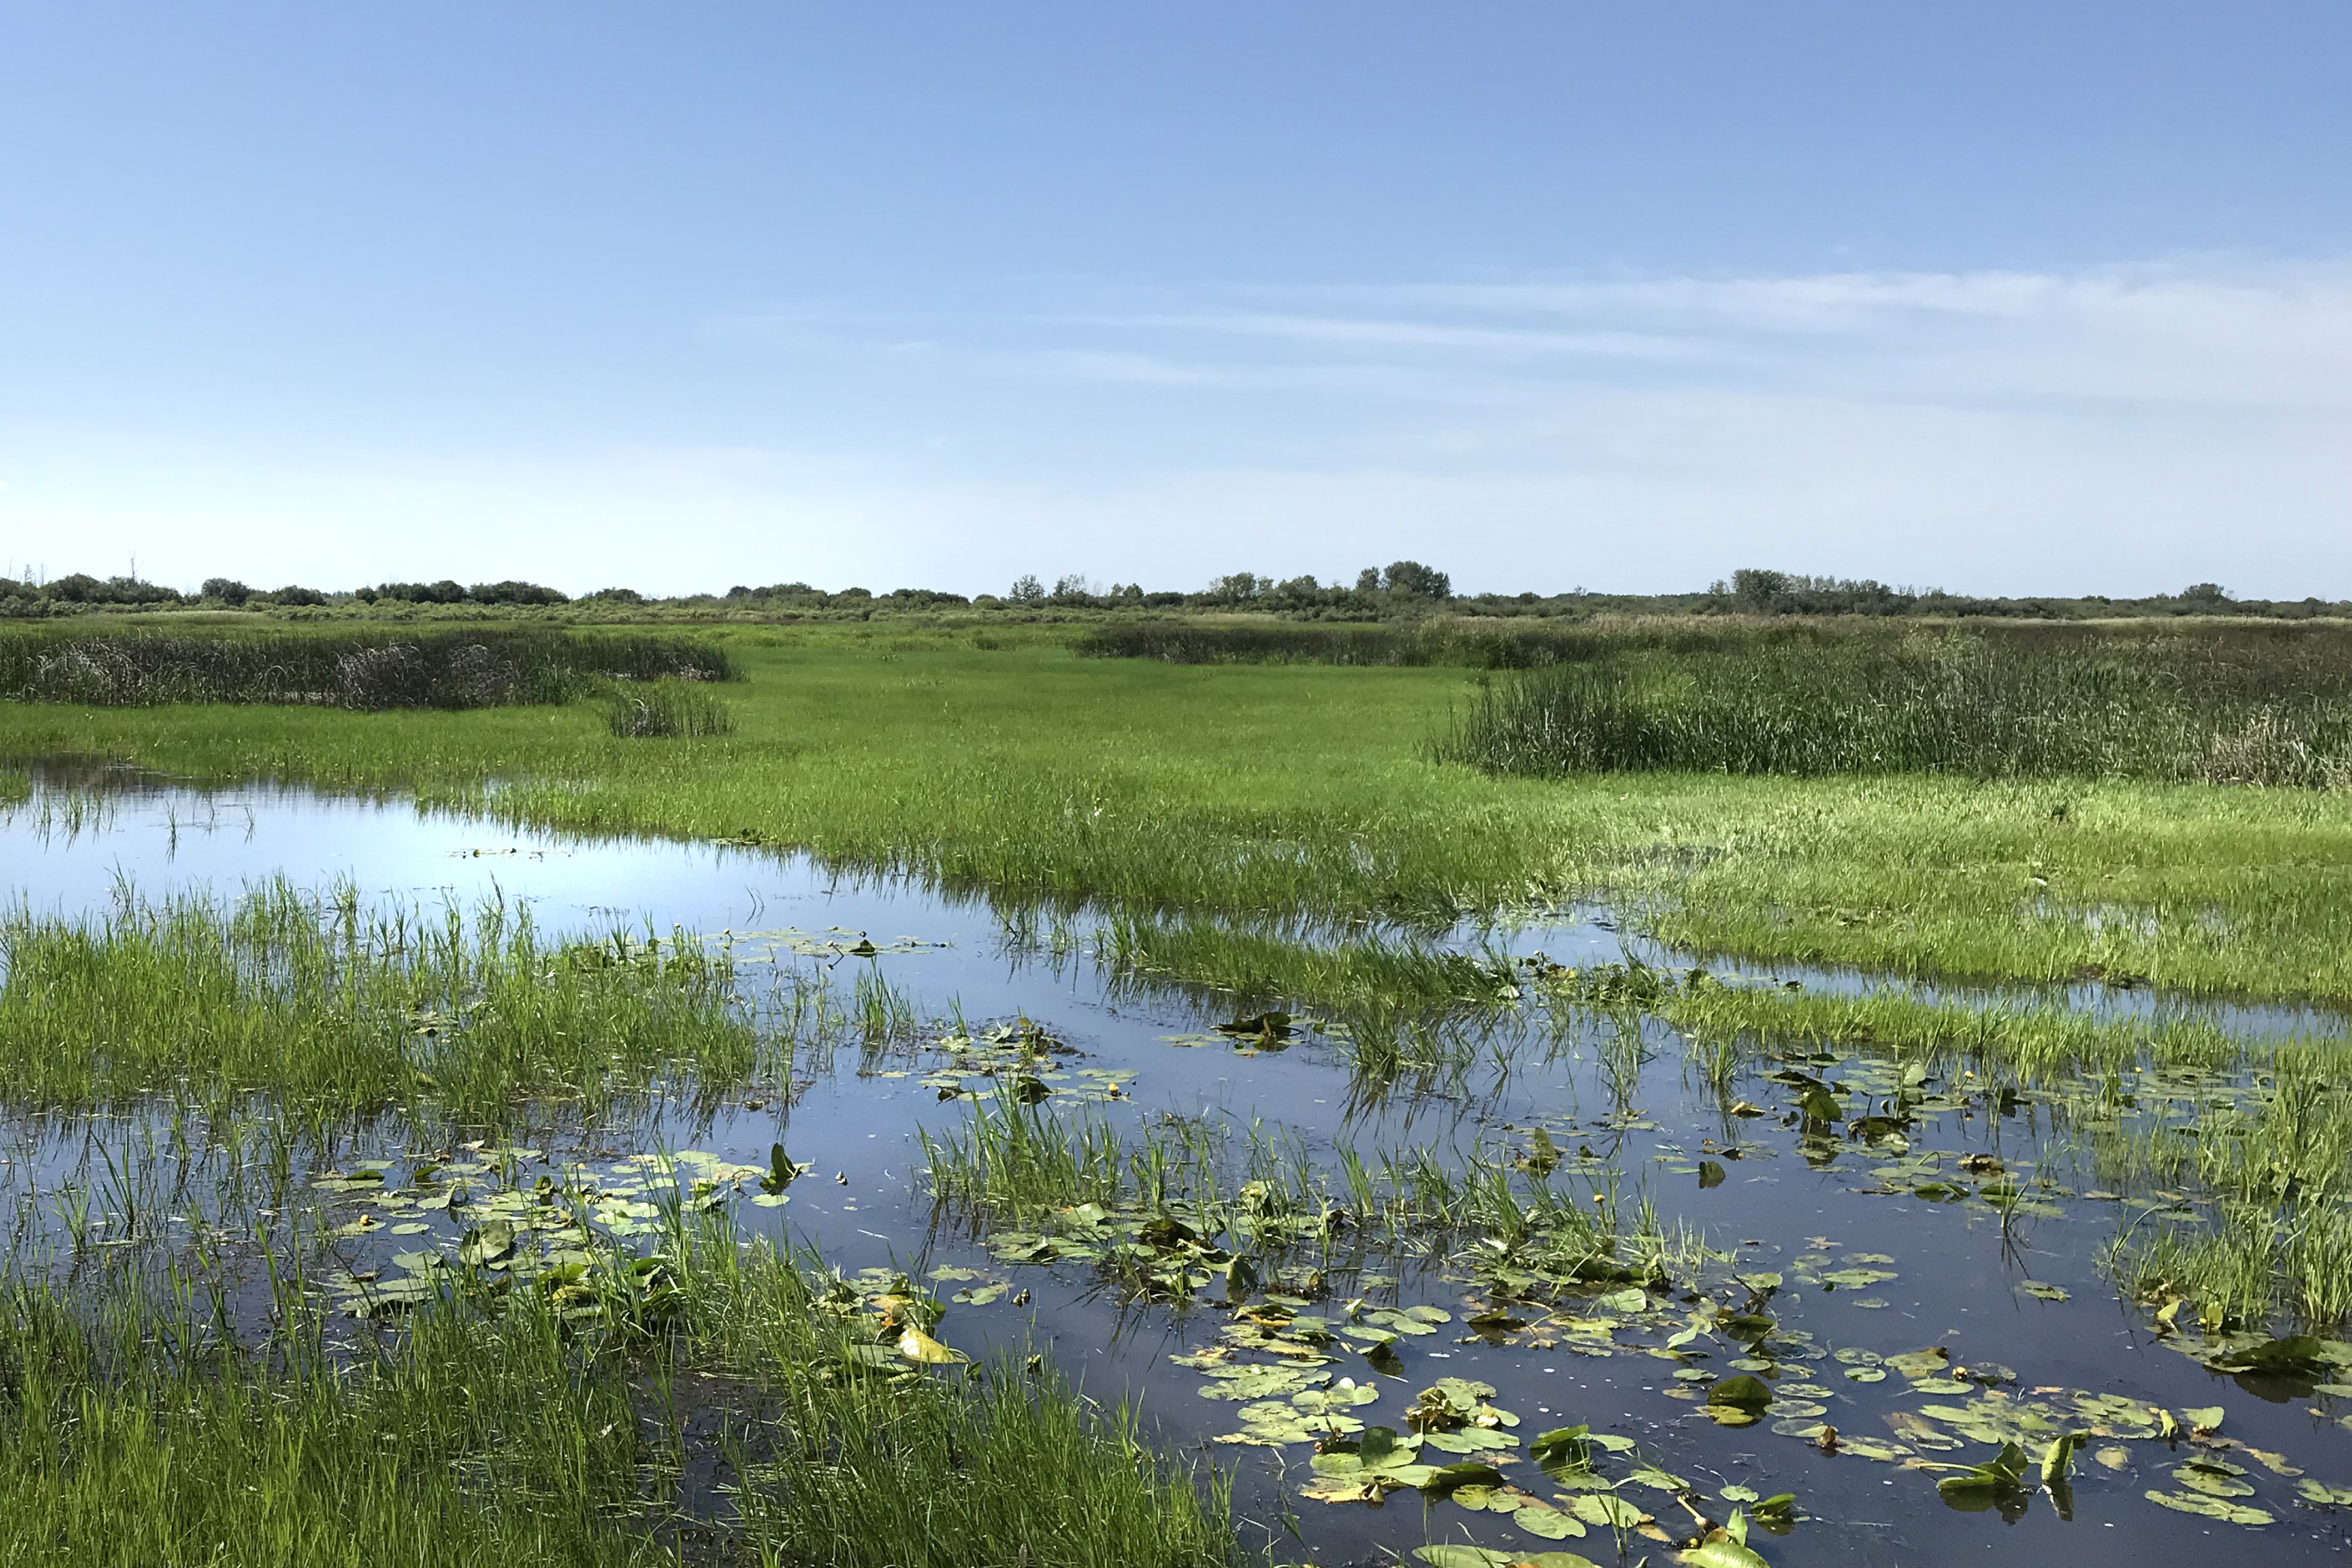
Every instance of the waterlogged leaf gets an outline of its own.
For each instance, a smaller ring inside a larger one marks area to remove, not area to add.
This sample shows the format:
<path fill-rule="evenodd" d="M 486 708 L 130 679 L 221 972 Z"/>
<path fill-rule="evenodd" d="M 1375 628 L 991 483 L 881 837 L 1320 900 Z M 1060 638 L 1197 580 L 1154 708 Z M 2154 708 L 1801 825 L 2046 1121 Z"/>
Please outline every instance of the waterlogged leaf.
<path fill-rule="evenodd" d="M 2130 1461 L 2130 1452 L 2118 1445 L 2100 1447 L 2094 1456 L 2095 1461 L 2107 1469 L 2118 1471 L 2128 1468 Z"/>
<path fill-rule="evenodd" d="M 2149 1500 L 2174 1510 L 2253 1527 L 2267 1525 L 2274 1521 L 2273 1516 L 2263 1510 L 2199 1493 L 2169 1494 L 2148 1489 L 2144 1495 Z"/>
<path fill-rule="evenodd" d="M 2322 1376 L 2336 1359 L 2329 1352 L 2330 1342 L 2311 1335 L 2296 1335 L 2274 1339 L 2215 1357 L 2209 1364 L 2221 1370 L 2261 1373 L 2288 1377 Z"/>
<path fill-rule="evenodd" d="M 2071 1300 L 2071 1293 L 2061 1287 L 2035 1280 L 2027 1279 L 2018 1282 L 2014 1289 L 2020 1293 L 2052 1302 L 2063 1302 Z"/>
<path fill-rule="evenodd" d="M 1759 1501 L 1760 1494 L 1748 1487 L 1735 1484 L 1720 1489 L 1717 1494 L 1724 1500 L 1738 1504 L 1752 1504 Z"/>
<path fill-rule="evenodd" d="M 1701 1189 L 1710 1189 L 1723 1184 L 1727 1178 L 1726 1168 L 1719 1163 L 1710 1160 L 1703 1160 L 1698 1163 L 1697 1173 Z"/>
<path fill-rule="evenodd" d="M 1689 1483 L 1683 1479 L 1651 1465 L 1643 1464 L 1633 1469 L 1626 1478 L 1622 1484 L 1645 1486 L 1676 1495 L 1686 1493 L 1692 1489 Z"/>
<path fill-rule="evenodd" d="M 2306 1501 L 2315 1505 L 2331 1507 L 2352 1506 L 2352 1487 L 2341 1487 L 2330 1486 L 2306 1478 L 2297 1482 L 2297 1493 Z"/>
<path fill-rule="evenodd" d="M 2179 1413 L 2194 1435 L 2207 1435 L 2218 1430 L 2223 1421 L 2225 1411 L 2223 1406 L 2186 1407 Z"/>
<path fill-rule="evenodd" d="M 2184 1489 L 2219 1498 L 2233 1498 L 2253 1496 L 2258 1489 L 2242 1479 L 2245 1472 L 2241 1468 L 2209 1458 L 2200 1458 L 2177 1467 L 2172 1473 L 2174 1480 Z"/>
<path fill-rule="evenodd" d="M 1494 1466 L 1475 1462 L 1464 1462 L 1432 1468 L 1430 1475 L 1419 1484 L 1422 1490 L 1433 1496 L 1445 1497 L 1463 1490 L 1486 1490 L 1489 1501 L 1500 1493 L 1506 1479 Z"/>
<path fill-rule="evenodd" d="M 1897 1279 L 1898 1275 L 1891 1271 L 1869 1268 L 1848 1268 L 1822 1273 L 1821 1278 L 1824 1289 L 1861 1289 L 1872 1285 Z"/>

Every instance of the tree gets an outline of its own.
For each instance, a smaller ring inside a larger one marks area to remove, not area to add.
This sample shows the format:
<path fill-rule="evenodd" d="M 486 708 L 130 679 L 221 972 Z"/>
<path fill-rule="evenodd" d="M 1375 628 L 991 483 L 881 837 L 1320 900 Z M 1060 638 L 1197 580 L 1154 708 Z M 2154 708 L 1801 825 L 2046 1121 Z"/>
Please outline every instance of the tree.
<path fill-rule="evenodd" d="M 1046 590 L 1034 574 L 1024 574 L 1014 581 L 1008 594 L 1009 598 L 1018 604 L 1033 604 L 1040 602 L 1046 596 Z"/>
<path fill-rule="evenodd" d="M 1760 611 L 1771 610 L 1789 595 L 1792 585 L 1789 574 L 1767 569 L 1738 569 L 1733 575 L 1730 596 L 1743 608 Z"/>
<path fill-rule="evenodd" d="M 1449 574 L 1408 559 L 1391 563 L 1383 573 L 1383 584 L 1390 594 L 1407 598 L 1440 600 L 1449 597 L 1452 592 Z"/>
<path fill-rule="evenodd" d="M 1274 587 L 1272 580 L 1260 577 L 1251 573 L 1242 572 L 1213 579 L 1205 595 L 1214 604 L 1243 604 L 1255 599 Z"/>
<path fill-rule="evenodd" d="M 251 588 L 240 581 L 215 576 L 205 580 L 200 588 L 200 598 L 215 601 L 233 607 L 243 605 L 252 595 Z"/>

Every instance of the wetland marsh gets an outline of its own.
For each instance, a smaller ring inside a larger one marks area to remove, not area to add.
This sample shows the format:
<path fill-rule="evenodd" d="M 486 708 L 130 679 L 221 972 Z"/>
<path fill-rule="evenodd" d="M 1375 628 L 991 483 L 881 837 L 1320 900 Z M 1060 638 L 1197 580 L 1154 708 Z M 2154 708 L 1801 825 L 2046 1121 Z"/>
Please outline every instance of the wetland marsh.
<path fill-rule="evenodd" d="M 1488 776 L 1425 754 L 1487 672 L 1429 666 L 1171 665 L 928 634 L 737 637 L 726 645 L 730 733 L 647 739 L 603 723 L 593 701 L 446 711 L 0 705 L 19 773 L 0 800 L 7 1322 L 0 1330 L 8 1561 L 682 1562 L 812 1563 L 1944 1563 L 2004 1550 L 2038 1560 L 2316 1562 L 2352 1541 L 2352 1118 L 2342 1089 L 2352 802 L 2332 788 L 2081 777 Z"/>

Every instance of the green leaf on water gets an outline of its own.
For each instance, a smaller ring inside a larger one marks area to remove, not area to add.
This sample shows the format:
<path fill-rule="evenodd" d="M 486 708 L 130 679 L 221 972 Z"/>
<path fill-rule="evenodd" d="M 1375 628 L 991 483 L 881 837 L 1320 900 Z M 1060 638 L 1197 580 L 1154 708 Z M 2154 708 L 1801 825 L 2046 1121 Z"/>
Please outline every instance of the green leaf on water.
<path fill-rule="evenodd" d="M 1588 1523 L 1622 1530 L 1631 1529 L 1641 1523 L 1643 1516 L 1639 1509 L 1611 1494 L 1592 1491 L 1578 1491 L 1564 1500 L 1578 1517 Z"/>
<path fill-rule="evenodd" d="M 1727 1178 L 1726 1168 L 1720 1163 L 1711 1160 L 1702 1160 L 1696 1169 L 1701 1189 L 1710 1189 L 1723 1184 Z"/>
<path fill-rule="evenodd" d="M 1724 1535 L 1719 1535 L 1696 1547 L 1678 1553 L 1675 1560 L 1695 1568 L 1770 1568 L 1767 1561 L 1748 1547 Z"/>
<path fill-rule="evenodd" d="M 2258 1489 L 2242 1479 L 2245 1473 L 2242 1468 L 2209 1458 L 2200 1458 L 2176 1468 L 2172 1473 L 2176 1481 L 2186 1489 L 2218 1498 L 2252 1497 Z"/>
<path fill-rule="evenodd" d="M 1504 1568 L 1517 1560 L 1512 1553 L 1484 1548 L 1451 1544 L 1425 1546 L 1414 1550 L 1414 1555 L 1433 1568 Z"/>
<path fill-rule="evenodd" d="M 2052 1302 L 2063 1302 L 2071 1300 L 2071 1293 L 2062 1287 L 2027 1279 L 2017 1283 L 2015 1289 L 2020 1293 Z"/>
<path fill-rule="evenodd" d="M 458 1246 L 457 1254 L 459 1261 L 470 1266 L 484 1267 L 504 1258 L 513 1251 L 515 1233 L 512 1226 L 503 1222 L 492 1221 L 467 1231 Z"/>
<path fill-rule="evenodd" d="M 2022 1491 L 2026 1461 L 2024 1454 L 2014 1442 L 2004 1443 L 1998 1455 L 1986 1464 L 1963 1468 L 1937 1482 L 1937 1490 L 1948 1504 L 1967 1509 L 1981 1509 L 2004 1497 Z"/>
<path fill-rule="evenodd" d="M 1742 1374 L 1719 1381 L 1708 1392 L 1707 1402 L 1710 1405 L 1729 1407 L 1745 1411 L 1752 1416 L 1759 1413 L 1770 1404 L 1773 1396 L 1770 1388 L 1754 1375 Z"/>
<path fill-rule="evenodd" d="M 1948 1352 L 1942 1346 L 1885 1357 L 1884 1363 L 1908 1380 L 1919 1380 L 1940 1376 L 1949 1366 Z"/>
<path fill-rule="evenodd" d="M 1546 1505 L 1528 1505 L 1517 1509 L 1512 1515 L 1512 1523 L 1518 1529 L 1542 1538 L 1553 1540 L 1582 1537 L 1587 1531 L 1586 1525 L 1571 1514 Z"/>

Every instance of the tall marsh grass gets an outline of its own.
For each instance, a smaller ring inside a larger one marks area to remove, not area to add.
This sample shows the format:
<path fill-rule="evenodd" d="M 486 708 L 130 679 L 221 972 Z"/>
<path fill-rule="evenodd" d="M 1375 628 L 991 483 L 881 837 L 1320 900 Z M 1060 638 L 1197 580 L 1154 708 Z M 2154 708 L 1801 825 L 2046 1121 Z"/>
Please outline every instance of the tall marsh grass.
<path fill-rule="evenodd" d="M 1538 669 L 1484 689 L 1430 748 L 1434 758 L 1496 773 L 1549 776 L 1642 770 L 1743 774 L 1943 773 L 1982 778 L 2079 778 L 2352 788 L 2352 640 L 2338 628 L 2198 628 L 2146 632 L 2071 627 L 2004 628 L 1996 633 L 1864 626 L 1806 637 L 1780 632 L 1682 652 L 1632 647 L 1584 663 Z"/>
<path fill-rule="evenodd" d="M 762 1065 L 764 1048 L 725 958 L 685 936 L 656 941 L 549 942 L 524 913 L 493 903 L 433 919 L 363 911 L 353 893 L 320 900 L 279 884 L 226 903 L 194 895 L 154 903 L 125 891 L 108 916 L 84 923 L 16 912 L 0 921 L 0 1101 L 22 1107 L 89 1108 L 162 1089 L 211 1107 L 265 1091 L 302 1110 L 331 1115 L 392 1108 L 493 1121 L 528 1097 L 598 1105 L 675 1070 L 715 1082 L 737 1080 Z"/>
<path fill-rule="evenodd" d="M 406 708 L 461 709 L 570 701 L 616 680 L 730 680 L 737 671 L 725 651 L 704 641 L 675 637 L 471 628 L 460 631 L 331 630 L 309 633 L 259 634 L 238 631 L 202 634 L 30 630 L 0 635 L 0 700 L 104 706 L 149 706 L 191 702 L 296 704 L 373 710 Z"/>
<path fill-rule="evenodd" d="M 614 683 L 599 699 L 609 731 L 621 738 L 705 738 L 732 733 L 734 723 L 729 707 L 704 690 L 675 681 Z"/>

